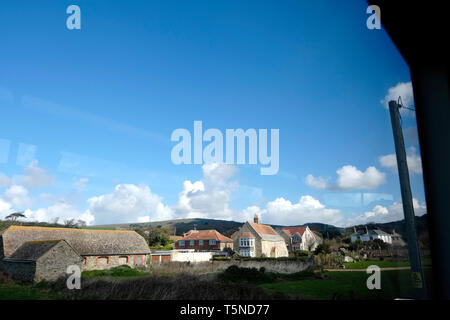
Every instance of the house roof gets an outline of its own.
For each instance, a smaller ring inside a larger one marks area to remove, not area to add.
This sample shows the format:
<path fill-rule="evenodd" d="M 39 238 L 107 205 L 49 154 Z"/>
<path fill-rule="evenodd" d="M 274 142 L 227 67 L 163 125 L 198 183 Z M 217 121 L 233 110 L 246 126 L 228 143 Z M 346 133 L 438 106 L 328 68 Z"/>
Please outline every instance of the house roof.
<path fill-rule="evenodd" d="M 8 257 L 8 260 L 32 261 L 36 261 L 59 243 L 65 240 L 49 240 L 45 241 L 32 241 L 24 242 L 18 249 L 13 252 L 13 254 Z"/>
<path fill-rule="evenodd" d="M 369 235 L 370 233 L 380 235 L 390 236 L 391 235 L 381 230 L 377 229 L 374 230 L 369 230 Z"/>
<path fill-rule="evenodd" d="M 31 241 L 56 240 L 65 240 L 79 255 L 101 255 L 124 254 L 149 254 L 150 250 L 144 238 L 135 232 L 130 230 L 99 230 L 85 229 L 63 228 L 35 227 L 29 226 L 11 226 L 3 232 L 2 237 L 5 257 L 9 258 L 23 243 Z"/>
<path fill-rule="evenodd" d="M 281 229 L 284 233 L 290 237 L 291 237 L 296 233 L 297 233 L 301 236 L 303 236 L 304 232 L 305 232 L 307 227 L 305 226 L 300 226 L 296 227 L 285 227 Z"/>
<path fill-rule="evenodd" d="M 189 240 L 215 240 L 225 242 L 232 242 L 233 240 L 223 235 L 217 231 L 215 230 L 197 230 L 197 232 L 193 232 L 179 239 L 184 241 Z"/>
<path fill-rule="evenodd" d="M 285 227 L 281 229 L 284 233 L 290 237 L 297 233 L 302 237 L 307 228 L 307 226 L 298 226 L 296 227 Z M 315 232 L 310 229 L 311 232 L 315 238 L 320 239 L 320 235 L 319 237 Z"/>
<path fill-rule="evenodd" d="M 270 226 L 262 224 L 248 222 L 248 223 L 254 230 L 263 240 L 270 241 L 283 241 L 284 243 L 284 239 Z"/>

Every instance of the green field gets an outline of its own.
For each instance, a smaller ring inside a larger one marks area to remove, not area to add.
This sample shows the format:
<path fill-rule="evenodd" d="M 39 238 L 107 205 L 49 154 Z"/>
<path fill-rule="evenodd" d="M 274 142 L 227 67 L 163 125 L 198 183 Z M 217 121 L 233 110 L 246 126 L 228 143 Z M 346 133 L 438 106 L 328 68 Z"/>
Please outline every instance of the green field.
<path fill-rule="evenodd" d="M 385 261 L 381 260 L 383 261 L 366 261 L 352 262 L 348 262 L 344 263 L 345 268 L 348 269 L 365 269 L 371 265 L 376 265 L 380 267 L 381 268 L 404 267 L 409 267 L 410 265 L 409 261 Z M 431 259 L 424 259 L 422 263 L 423 263 L 424 268 L 425 267 L 431 266 Z"/>
<path fill-rule="evenodd" d="M 0 300 L 51 300 L 60 299 L 58 294 L 54 293 L 49 290 L 38 285 L 25 285 L 17 284 L 10 282 L 12 283 L 0 283 Z"/>
<path fill-rule="evenodd" d="M 381 290 L 369 290 L 366 285 L 366 281 L 369 276 L 366 272 L 354 271 L 334 271 L 325 273 L 325 279 L 320 279 L 280 282 L 261 284 L 260 286 L 269 291 L 284 293 L 297 297 L 305 299 L 320 300 L 328 300 L 337 294 L 340 299 L 370 300 L 377 299 L 410 298 L 412 289 L 409 270 L 397 270 L 393 271 L 381 271 Z M 426 273 L 427 278 L 430 278 L 428 269 L 427 268 Z"/>

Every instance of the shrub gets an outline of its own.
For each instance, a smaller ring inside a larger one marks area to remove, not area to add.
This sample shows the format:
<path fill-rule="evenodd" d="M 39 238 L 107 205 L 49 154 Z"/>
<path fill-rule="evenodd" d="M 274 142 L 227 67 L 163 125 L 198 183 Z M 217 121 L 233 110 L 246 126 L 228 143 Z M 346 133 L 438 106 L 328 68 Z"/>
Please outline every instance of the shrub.
<path fill-rule="evenodd" d="M 246 282 L 257 283 L 270 282 L 272 279 L 268 273 L 265 273 L 265 269 L 261 270 L 262 268 L 259 270 L 255 268 L 242 268 L 235 265 L 231 265 L 233 266 L 228 267 L 225 271 L 218 275 L 218 279 L 225 282 Z"/>
<path fill-rule="evenodd" d="M 330 245 L 327 243 L 322 243 L 318 245 L 314 252 L 316 255 L 319 254 L 329 254 L 330 252 Z"/>

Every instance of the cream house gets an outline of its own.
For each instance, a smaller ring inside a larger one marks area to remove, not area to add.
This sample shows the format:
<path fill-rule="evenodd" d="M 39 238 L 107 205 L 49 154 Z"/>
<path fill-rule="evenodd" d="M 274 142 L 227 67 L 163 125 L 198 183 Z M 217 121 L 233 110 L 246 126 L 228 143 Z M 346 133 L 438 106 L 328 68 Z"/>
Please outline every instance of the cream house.
<path fill-rule="evenodd" d="M 288 256 L 288 251 L 284 239 L 270 226 L 259 223 L 259 217 L 255 215 L 253 223 L 247 222 L 236 232 L 232 235 L 234 251 L 243 256 L 256 257 L 271 257 L 275 258 Z"/>
<path fill-rule="evenodd" d="M 291 251 L 300 250 L 314 251 L 321 242 L 321 238 L 315 233 L 307 226 L 298 226 L 296 227 L 285 227 L 278 230 L 279 233 L 285 240 L 289 250 Z"/>

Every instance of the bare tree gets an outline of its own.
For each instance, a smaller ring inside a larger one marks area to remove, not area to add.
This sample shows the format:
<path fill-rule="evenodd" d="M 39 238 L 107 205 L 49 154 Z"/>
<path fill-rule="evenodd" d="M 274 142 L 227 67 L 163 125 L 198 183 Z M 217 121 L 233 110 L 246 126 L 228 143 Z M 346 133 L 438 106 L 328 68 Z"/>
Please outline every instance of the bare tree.
<path fill-rule="evenodd" d="M 76 227 L 76 224 L 75 219 L 71 218 L 72 219 L 65 219 L 64 222 L 64 226 L 67 227 L 71 228 Z"/>
<path fill-rule="evenodd" d="M 78 219 L 76 222 L 76 226 L 80 228 L 86 227 L 87 225 L 87 224 L 84 220 Z"/>

